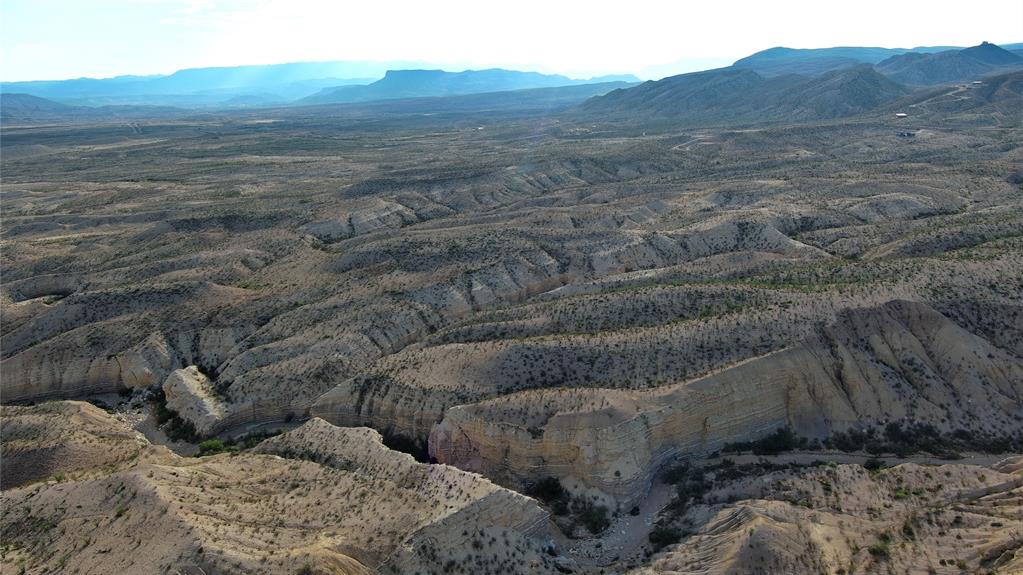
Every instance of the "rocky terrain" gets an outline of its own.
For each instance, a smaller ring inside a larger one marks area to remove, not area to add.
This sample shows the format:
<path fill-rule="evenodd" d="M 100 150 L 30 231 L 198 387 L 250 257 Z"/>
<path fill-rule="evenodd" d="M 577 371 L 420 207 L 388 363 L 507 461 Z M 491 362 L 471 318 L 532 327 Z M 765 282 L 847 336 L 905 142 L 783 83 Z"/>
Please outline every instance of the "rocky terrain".
<path fill-rule="evenodd" d="M 641 501 L 662 463 L 681 455 L 691 456 L 712 453 L 731 443 L 786 427 L 803 437 L 824 439 L 835 431 L 898 420 L 928 421 L 950 430 L 965 429 L 985 435 L 1018 434 L 1023 428 L 1019 408 L 1023 395 L 1023 362 L 964 330 L 928 307 L 896 300 L 878 308 L 850 310 L 808 342 L 746 361 L 697 380 L 640 391 L 593 389 L 547 390 L 508 395 L 499 399 L 451 408 L 430 435 L 430 453 L 438 460 L 522 486 L 537 477 L 552 476 L 569 479 L 608 495 L 624 509 Z"/>
<path fill-rule="evenodd" d="M 685 542 L 657 555 L 649 565 L 629 572 L 638 575 L 681 573 L 890 573 L 1013 573 L 1023 569 L 1023 558 L 1019 546 L 1022 477 L 1019 472 L 1020 458 L 1002 461 L 991 469 L 962 465 L 923 466 L 910 463 L 875 472 L 858 465 L 817 465 L 804 468 L 769 470 L 741 465 L 719 465 L 707 475 L 717 486 L 704 495 L 702 500 L 672 511 L 678 515 L 664 522 L 660 529 L 672 533 L 675 524 L 692 531 Z"/>
<path fill-rule="evenodd" d="M 1018 469 L 949 463 L 958 456 L 1002 459 L 1023 450 L 1023 78 L 1018 71 L 984 78 L 983 83 L 911 88 L 863 65 L 796 77 L 735 68 L 681 76 L 610 93 L 565 110 L 583 91 L 458 96 L 392 103 L 218 112 L 142 119 L 6 124 L 2 127 L 3 225 L 0 234 L 0 398 L 3 402 L 3 559 L 5 570 L 103 572 L 464 573 L 545 572 L 957 572 L 963 569 L 1009 573 L 1018 568 Z M 723 482 L 664 482 L 680 464 L 718 475 L 719 454 L 752 450 L 775 459 L 790 450 L 839 466 L 761 467 Z M 950 518 L 918 516 L 913 539 L 899 533 L 919 488 Z M 824 480 L 850 494 L 841 504 L 811 488 Z M 892 470 L 862 466 L 870 456 L 908 460 Z M 926 474 L 952 477 L 936 495 Z M 810 494 L 790 501 L 778 481 Z M 888 493 L 900 476 L 911 495 Z"/>
<path fill-rule="evenodd" d="M 313 573 L 466 573 L 557 572 L 558 558 L 546 552 L 549 541 L 547 514 L 533 500 L 497 486 L 483 478 L 446 466 L 418 464 L 409 456 L 384 447 L 377 432 L 364 428 L 336 428 L 317 418 L 290 432 L 264 441 L 252 451 L 183 459 L 136 437 L 130 427 L 88 404 L 59 402 L 18 409 L 4 425 L 5 465 L 48 456 L 50 476 L 14 476 L 2 495 L 5 512 L 0 527 L 4 537 L 2 561 L 5 570 L 48 572 L 68 570 L 78 573 L 143 572 L 294 573 L 304 568 Z M 87 420 L 88 425 L 62 441 L 63 448 L 79 457 L 49 458 L 48 444 L 40 443 L 33 449 L 9 443 L 16 437 L 24 437 L 29 426 L 58 413 Z M 92 462 L 95 473 L 85 473 L 81 462 L 90 446 L 114 451 L 129 443 L 135 457 Z M 137 451 L 160 452 L 159 457 L 139 458 Z"/>

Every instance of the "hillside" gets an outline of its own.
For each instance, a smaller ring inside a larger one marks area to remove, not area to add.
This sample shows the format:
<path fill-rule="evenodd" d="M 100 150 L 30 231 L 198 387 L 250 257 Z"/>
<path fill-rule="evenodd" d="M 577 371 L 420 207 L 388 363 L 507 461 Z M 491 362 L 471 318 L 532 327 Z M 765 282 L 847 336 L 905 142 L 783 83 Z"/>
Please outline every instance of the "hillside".
<path fill-rule="evenodd" d="M 185 110 L 163 106 L 102 106 L 96 107 L 68 105 L 23 93 L 1 93 L 0 98 L 0 119 L 6 124 L 33 123 L 59 121 L 86 121 L 169 117 L 183 114 Z"/>
<path fill-rule="evenodd" d="M 984 76 L 1023 67 L 1023 57 L 989 43 L 985 42 L 980 45 L 960 50 L 952 50 L 929 54 L 912 52 L 892 57 L 876 64 L 877 70 L 899 83 L 922 86 L 979 79 Z"/>
<path fill-rule="evenodd" d="M 602 389 L 550 390 L 507 395 L 501 398 L 452 408 L 430 434 L 429 451 L 438 461 L 485 474 L 509 485 L 523 486 L 538 474 L 569 478 L 602 495 L 621 509 L 641 502 L 664 462 L 683 454 L 687 457 L 718 451 L 727 444 L 755 439 L 785 425 L 804 438 L 826 439 L 836 433 L 892 421 L 911 421 L 951 432 L 961 428 L 980 436 L 1023 436 L 1023 427 L 1014 417 L 1023 406 L 1023 361 L 1002 352 L 923 305 L 895 300 L 878 307 L 843 311 L 835 322 L 794 346 L 744 362 L 705 377 L 643 392 Z M 940 408 L 965 400 L 972 408 Z M 981 366 L 974 357 L 987 357 Z"/>
<path fill-rule="evenodd" d="M 587 101 L 579 108 L 583 113 L 621 117 L 625 116 L 668 119 L 691 124 L 729 121 L 734 122 L 755 122 L 783 120 L 817 120 L 849 116 L 864 113 L 908 94 L 909 90 L 882 76 L 867 65 L 859 65 L 810 77 L 790 75 L 766 79 L 753 71 L 731 68 L 676 76 L 607 94 Z"/>
<path fill-rule="evenodd" d="M 731 67 L 752 70 L 766 77 L 790 74 L 813 75 L 861 64 L 875 64 L 888 58 L 909 52 L 929 53 L 947 50 L 950 47 L 922 47 L 911 49 L 895 49 L 872 47 L 841 47 L 810 49 L 797 49 L 782 47 L 776 47 L 761 51 L 736 61 Z"/>
<path fill-rule="evenodd" d="M 76 108 L 27 94 L 15 93 L 1 93 L 0 98 L 0 115 L 6 120 L 14 120 L 26 117 L 65 116 L 70 114 Z"/>
<path fill-rule="evenodd" d="M 813 119 L 827 119 L 851 116 L 871 111 L 885 104 L 898 99 L 910 93 L 909 89 L 878 74 L 870 66 L 862 65 L 854 67 L 828 72 L 804 82 L 799 83 L 781 93 L 774 104 L 775 114 L 790 118 Z"/>
<path fill-rule="evenodd" d="M 961 85 L 945 85 L 917 91 L 910 96 L 886 107 L 892 111 L 899 111 L 922 115 L 938 113 L 964 119 L 971 118 L 982 121 L 997 118 L 1010 119 L 1016 114 L 1023 100 L 1023 70 L 1015 72 L 985 77 L 979 84 Z"/>
<path fill-rule="evenodd" d="M 1019 457 L 1004 460 L 989 468 L 952 464 L 937 466 L 908 463 L 889 468 L 869 470 L 859 465 L 812 465 L 730 464 L 728 459 L 709 467 L 702 482 L 697 468 L 677 484 L 678 490 L 696 493 L 660 518 L 660 532 L 668 541 L 686 532 L 685 543 L 667 546 L 648 566 L 628 572 L 632 575 L 664 575 L 688 572 L 696 566 L 707 575 L 778 573 L 843 573 L 854 575 L 881 573 L 1015 573 L 1023 569 L 1023 557 L 1013 535 L 1020 528 L 1019 501 L 1023 490 Z"/>
<path fill-rule="evenodd" d="M 595 78 L 587 81 L 573 80 L 563 76 L 495 69 L 477 71 L 449 72 L 441 70 L 389 70 L 382 79 L 365 86 L 346 86 L 323 89 L 318 93 L 301 100 L 301 104 L 346 103 L 380 100 L 434 97 L 555 87 L 591 83 L 601 83 L 609 81 L 621 81 L 628 78 Z"/>
<path fill-rule="evenodd" d="M 0 558 L 4 570 L 61 571 L 72 565 L 80 573 L 140 572 L 292 573 L 305 569 L 311 573 L 557 573 L 556 566 L 572 562 L 548 552 L 546 513 L 533 500 L 497 486 L 483 478 L 448 467 L 418 464 L 409 456 L 386 449 L 378 433 L 367 429 L 340 429 L 315 419 L 290 432 L 264 441 L 253 450 L 194 459 L 165 454 L 157 461 L 126 458 L 86 476 L 75 474 L 77 468 L 57 459 L 51 476 L 3 492 L 0 499 L 6 511 L 0 521 L 5 546 Z M 46 409 L 88 414 L 95 422 L 77 435 L 112 446 L 112 437 L 134 434 L 127 425 L 92 407 L 60 402 Z M 19 420 L 43 416 L 41 407 L 18 413 Z M 31 462 L 33 453 L 23 453 L 19 462 Z M 40 445 L 34 457 L 47 455 Z"/>

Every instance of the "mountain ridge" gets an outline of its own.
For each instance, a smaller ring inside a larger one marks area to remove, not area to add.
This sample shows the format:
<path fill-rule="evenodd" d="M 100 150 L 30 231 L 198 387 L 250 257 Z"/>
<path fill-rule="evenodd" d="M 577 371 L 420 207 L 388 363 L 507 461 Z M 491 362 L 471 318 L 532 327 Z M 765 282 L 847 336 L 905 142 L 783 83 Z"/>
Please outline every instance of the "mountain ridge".
<path fill-rule="evenodd" d="M 299 100 L 299 104 L 349 103 L 410 98 L 460 95 L 600 83 L 611 81 L 638 81 L 636 77 L 622 76 L 607 76 L 575 81 L 565 76 L 492 68 L 483 70 L 466 70 L 459 72 L 449 72 L 437 69 L 429 70 L 389 70 L 382 79 L 364 86 L 344 86 L 324 89 L 313 95 Z"/>
<path fill-rule="evenodd" d="M 608 114 L 616 116 L 641 114 L 650 117 L 671 118 L 697 123 L 711 121 L 765 121 L 787 119 L 827 119 L 854 115 L 872 110 L 883 104 L 907 95 L 909 90 L 878 73 L 867 63 L 844 69 L 832 71 L 816 77 L 789 75 L 766 78 L 754 71 L 741 68 L 726 68 L 671 77 L 624 90 L 618 90 L 587 101 L 579 109 L 584 113 Z"/>
<path fill-rule="evenodd" d="M 879 62 L 875 67 L 882 73 L 896 81 L 904 84 L 925 86 L 976 79 L 991 74 L 1019 67 L 1023 69 L 1023 57 L 990 43 L 984 42 L 979 45 L 960 50 L 952 50 L 929 54 L 910 52 L 892 57 Z"/>
<path fill-rule="evenodd" d="M 861 63 L 875 64 L 889 57 L 909 52 L 920 52 L 927 53 L 943 51 L 956 48 L 947 46 L 919 47 L 910 49 L 873 47 L 835 47 L 802 49 L 779 46 L 760 51 L 735 61 L 732 66 L 738 68 L 752 69 L 765 76 L 770 76 L 794 73 L 805 74 L 816 74 Z"/>

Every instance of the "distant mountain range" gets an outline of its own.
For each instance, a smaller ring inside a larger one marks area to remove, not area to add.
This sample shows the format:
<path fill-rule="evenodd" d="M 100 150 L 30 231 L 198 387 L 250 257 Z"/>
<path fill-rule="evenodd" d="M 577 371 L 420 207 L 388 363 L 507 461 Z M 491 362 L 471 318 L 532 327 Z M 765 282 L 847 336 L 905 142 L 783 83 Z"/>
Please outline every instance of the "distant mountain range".
<path fill-rule="evenodd" d="M 1007 71 L 1016 67 L 1023 67 L 1023 56 L 1013 51 L 1023 51 L 1023 44 L 1011 44 L 1001 47 L 985 42 L 980 45 L 968 48 L 952 47 L 922 47 L 910 49 L 895 49 L 864 47 L 845 47 L 814 49 L 771 48 L 736 61 L 731 67 L 752 70 L 765 77 L 770 77 L 788 74 L 815 75 L 860 64 L 872 64 L 882 73 L 899 82 L 912 85 L 933 85 L 948 82 L 971 80 L 985 75 Z"/>
<path fill-rule="evenodd" d="M 300 100 L 302 104 L 348 103 L 382 100 L 460 95 L 577 85 L 613 82 L 631 82 L 638 83 L 639 79 L 631 75 L 598 77 L 587 80 L 575 80 L 559 75 L 550 75 L 533 72 L 524 72 L 499 69 L 489 69 L 476 71 L 448 72 L 441 70 L 402 70 L 388 71 L 383 79 L 364 86 L 343 86 L 325 89 L 314 95 Z"/>
<path fill-rule="evenodd" d="M 914 85 L 931 85 L 970 80 L 1010 69 L 1023 68 L 1023 56 L 986 42 L 980 45 L 960 50 L 952 50 L 928 54 L 913 52 L 891 57 L 877 64 L 878 70 L 898 82 Z"/>
<path fill-rule="evenodd" d="M 934 53 L 958 48 L 954 47 L 922 47 L 910 49 L 894 49 L 874 47 L 841 47 L 814 49 L 797 49 L 782 47 L 776 47 L 758 52 L 734 62 L 732 67 L 752 70 L 765 77 L 789 74 L 814 75 L 860 64 L 876 64 L 888 58 L 909 52 L 924 53 Z"/>
<path fill-rule="evenodd" d="M 551 87 L 431 97 L 421 97 L 398 99 L 387 99 L 341 104 L 336 103 L 290 107 L 297 114 L 309 113 L 319 115 L 329 112 L 347 116 L 364 116 L 368 117 L 391 114 L 434 114 L 453 113 L 457 114 L 472 113 L 513 113 L 518 114 L 553 113 L 579 104 L 592 97 L 602 95 L 616 89 L 628 88 L 637 84 L 618 81 Z"/>
<path fill-rule="evenodd" d="M 176 115 L 200 107 L 263 107 L 288 105 L 365 104 L 389 100 L 402 103 L 363 110 L 412 110 L 420 107 L 410 99 L 456 99 L 430 102 L 429 107 L 442 110 L 553 109 L 579 103 L 588 96 L 598 96 L 579 107 L 582 113 L 610 117 L 673 118 L 679 122 L 762 121 L 836 118 L 868 112 L 905 97 L 916 87 L 968 82 L 1023 69 L 1023 43 L 999 47 L 986 42 L 970 48 L 926 47 L 913 50 L 863 47 L 811 49 L 771 48 L 736 61 L 731 67 L 680 75 L 640 84 L 633 75 L 609 76 L 580 80 L 557 75 L 499 69 L 455 71 L 421 69 L 382 69 L 382 65 L 416 65 L 408 62 L 331 62 L 188 69 L 164 76 L 125 76 L 114 78 L 2 83 L 2 117 L 7 121 L 36 121 L 60 118 L 102 119 Z M 566 89 L 595 85 L 592 89 Z"/>
<path fill-rule="evenodd" d="M 106 105 L 159 105 L 189 108 L 214 107 L 254 107 L 284 105 L 300 101 L 304 104 L 361 102 L 377 100 L 494 92 L 621 81 L 640 82 L 635 76 L 627 75 L 575 80 L 564 76 L 496 69 L 458 72 L 418 69 L 422 63 L 401 61 L 387 62 L 339 61 L 269 65 L 187 69 L 163 76 L 123 76 L 106 79 L 85 78 L 57 81 L 8 82 L 0 84 L 0 92 L 26 94 L 69 105 L 101 106 Z"/>
<path fill-rule="evenodd" d="M 841 70 L 831 71 L 812 77 L 789 75 L 766 78 L 748 69 L 726 68 L 671 77 L 658 81 L 645 83 L 635 88 L 614 91 L 586 102 L 580 109 L 585 113 L 614 117 L 667 118 L 685 122 L 704 123 L 723 121 L 751 121 L 825 119 L 854 115 L 865 112 L 910 93 L 909 89 L 883 76 L 866 63 Z"/>
<path fill-rule="evenodd" d="M 669 77 L 591 99 L 580 107 L 580 113 L 612 118 L 668 119 L 684 124 L 704 124 L 726 122 L 752 122 L 838 118 L 865 113 L 901 100 L 913 92 L 915 87 L 983 80 L 981 87 L 985 88 L 993 76 L 1023 69 L 1023 56 L 987 42 L 965 49 L 924 48 L 917 51 L 903 51 L 878 48 L 833 48 L 816 50 L 770 49 L 740 60 L 730 67 Z M 1000 94 L 1019 103 L 1013 79 L 1020 76 L 1011 74 L 997 79 L 1003 84 Z M 953 92 L 969 106 L 986 106 L 987 100 L 975 98 L 987 92 L 963 94 L 956 88 Z M 930 99 L 940 94 L 924 93 Z"/>
<path fill-rule="evenodd" d="M 608 82 L 433 97 L 421 97 L 398 99 L 385 99 L 339 105 L 335 104 L 296 106 L 290 107 L 299 115 L 306 113 L 322 115 L 328 107 L 332 114 L 353 117 L 370 117 L 386 115 L 462 113 L 475 112 L 524 114 L 553 113 L 579 104 L 591 97 L 636 84 L 631 82 L 613 81 Z M 126 105 L 93 107 L 68 105 L 26 94 L 5 94 L 0 94 L 0 122 L 7 124 L 78 121 L 130 120 L 148 118 L 165 118 L 197 115 L 196 111 L 182 108 L 151 106 L 130 106 Z"/>
<path fill-rule="evenodd" d="M 135 105 L 156 104 L 192 107 L 223 105 L 236 98 L 265 102 L 284 103 L 313 94 L 326 87 L 370 83 L 384 75 L 387 70 L 423 66 L 422 62 L 402 61 L 378 62 L 350 61 L 306 62 L 281 64 L 184 69 L 169 75 L 145 76 L 125 76 L 103 79 L 86 78 L 52 81 L 6 82 L 0 84 L 0 90 L 7 93 L 23 93 L 58 101 L 62 103 L 84 105 L 129 104 Z"/>

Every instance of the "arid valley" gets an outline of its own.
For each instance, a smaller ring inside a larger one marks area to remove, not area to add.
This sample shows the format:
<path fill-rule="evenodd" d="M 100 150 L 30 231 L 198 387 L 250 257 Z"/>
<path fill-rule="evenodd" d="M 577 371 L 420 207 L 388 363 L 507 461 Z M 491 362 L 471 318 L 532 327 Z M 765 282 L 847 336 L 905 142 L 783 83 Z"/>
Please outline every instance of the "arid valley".
<path fill-rule="evenodd" d="M 136 105 L 85 110 L 4 93 L 0 349 L 2 470 L 0 564 L 4 573 L 542 574 L 1023 573 L 1023 53 L 983 43 L 963 58 L 1007 62 L 950 80 L 912 58 L 821 69 L 814 58 L 787 60 L 784 70 L 771 58 L 639 84 L 627 81 L 374 100 L 348 88 L 345 101 L 259 107 L 189 109 Z"/>

